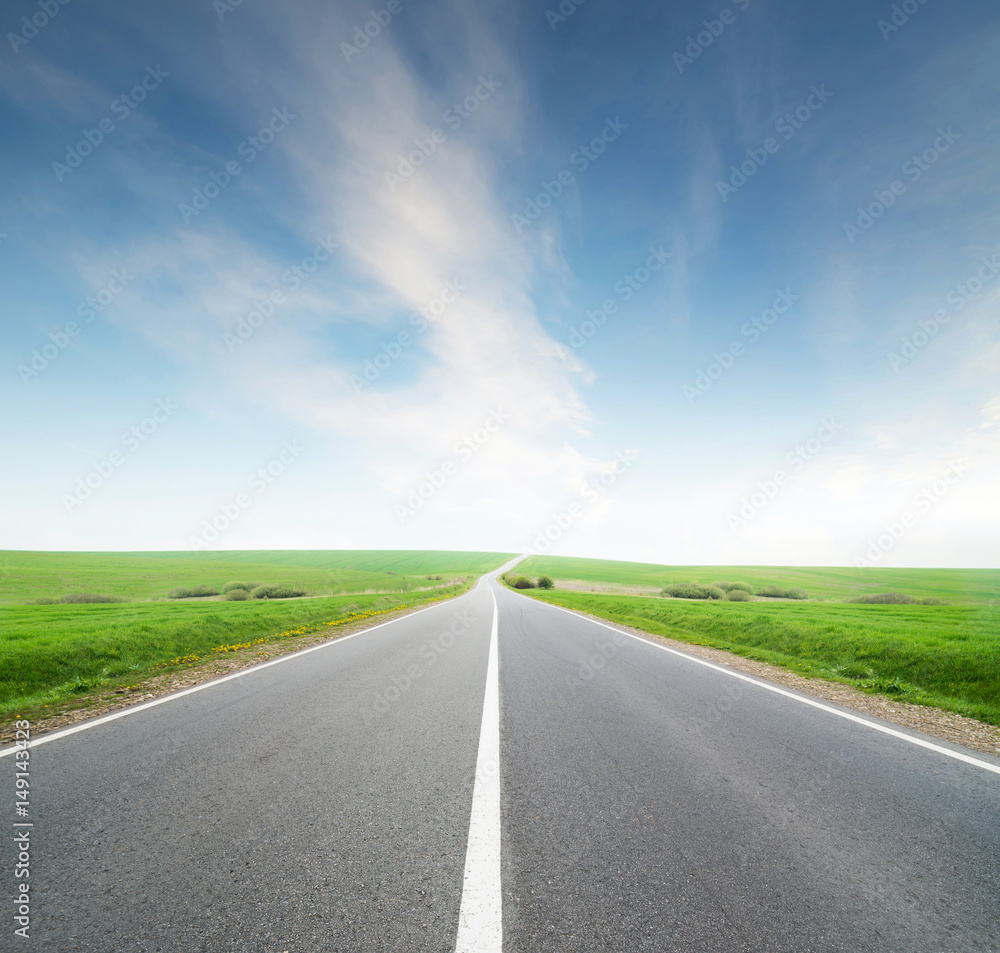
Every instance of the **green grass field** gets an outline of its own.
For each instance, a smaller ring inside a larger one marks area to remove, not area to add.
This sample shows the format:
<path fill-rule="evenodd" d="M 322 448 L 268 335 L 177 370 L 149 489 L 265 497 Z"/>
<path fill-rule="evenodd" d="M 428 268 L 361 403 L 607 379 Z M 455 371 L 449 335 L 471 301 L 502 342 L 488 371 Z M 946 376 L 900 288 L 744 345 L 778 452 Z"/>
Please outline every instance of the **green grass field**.
<path fill-rule="evenodd" d="M 775 567 L 665 566 L 652 564 L 551 556 L 531 556 L 517 566 L 516 573 L 536 577 L 544 574 L 556 579 L 596 585 L 649 586 L 659 589 L 669 583 L 689 583 L 711 584 L 717 581 L 745 581 L 756 587 L 772 583 L 780 586 L 804 588 L 811 598 L 842 602 L 859 595 L 895 591 L 918 598 L 936 597 L 955 605 L 979 605 L 1000 602 L 1000 569 L 904 569 L 817 567 Z"/>
<path fill-rule="evenodd" d="M 473 579 L 507 561 L 508 554 L 473 552 L 404 551 L 263 551 L 192 553 L 49 553 L 0 551 L 0 710 L 4 715 L 33 713 L 116 686 L 132 684 L 176 668 L 188 668 L 252 643 L 284 641 L 325 628 L 336 635 L 336 623 L 365 620 L 403 606 L 416 606 L 462 592 Z M 173 587 L 207 585 L 218 588 L 230 581 L 252 579 L 263 584 L 285 584 L 303 589 L 318 598 L 233 602 L 215 600 L 169 601 L 164 597 Z M 71 593 L 92 593 L 125 598 L 124 604 L 32 605 L 33 599 L 57 599 Z"/>
<path fill-rule="evenodd" d="M 736 603 L 561 591 L 555 591 L 528 590 L 531 596 L 605 619 L 689 643 L 707 645 L 787 668 L 805 676 L 836 680 L 904 701 L 932 705 L 1000 726 L 1000 605 L 932 606 L 860 605 L 825 603 Z"/>
<path fill-rule="evenodd" d="M 254 551 L 116 553 L 63 553 L 0 551 L 0 604 L 22 604 L 39 598 L 57 598 L 70 593 L 93 593 L 122 597 L 131 601 L 163 599 L 171 588 L 198 585 L 222 586 L 228 581 L 250 579 L 265 584 L 294 584 L 315 595 L 363 592 L 409 592 L 460 577 L 481 574 L 502 564 L 510 555 L 498 553 L 418 551 L 359 551 Z M 440 581 L 426 579 L 428 575 L 445 577 Z"/>
<path fill-rule="evenodd" d="M 254 641 L 282 642 L 321 630 L 336 635 L 338 624 L 372 619 L 404 606 L 417 607 L 465 590 L 464 583 L 444 590 L 393 594 L 351 595 L 312 599 L 240 602 L 166 602 L 95 605 L 16 606 L 3 608 L 0 632 L 0 713 L 9 716 L 26 714 L 99 689 L 135 683 L 162 672 L 187 668 L 241 648 L 251 648 Z"/>

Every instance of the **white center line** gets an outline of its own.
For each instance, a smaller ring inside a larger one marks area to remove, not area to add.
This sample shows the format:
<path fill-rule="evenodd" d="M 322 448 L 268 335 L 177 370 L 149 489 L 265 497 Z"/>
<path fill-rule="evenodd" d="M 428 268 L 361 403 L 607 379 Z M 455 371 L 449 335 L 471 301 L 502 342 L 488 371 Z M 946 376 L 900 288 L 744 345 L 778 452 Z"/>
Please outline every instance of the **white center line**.
<path fill-rule="evenodd" d="M 480 741 L 475 780 L 456 947 L 456 953 L 502 953 L 501 836 L 500 811 L 499 746 L 498 619 L 498 607 L 493 593 L 493 618 Z"/>

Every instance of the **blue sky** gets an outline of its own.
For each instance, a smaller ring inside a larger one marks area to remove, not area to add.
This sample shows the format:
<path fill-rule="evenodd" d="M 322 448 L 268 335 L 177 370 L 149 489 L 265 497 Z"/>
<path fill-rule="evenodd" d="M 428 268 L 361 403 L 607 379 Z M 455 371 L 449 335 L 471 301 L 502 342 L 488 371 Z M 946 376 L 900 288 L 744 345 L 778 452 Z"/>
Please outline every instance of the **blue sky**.
<path fill-rule="evenodd" d="M 3 546 L 34 549 L 453 548 L 536 551 L 677 563 L 1000 566 L 996 542 L 1000 417 L 998 321 L 1000 235 L 1000 11 L 989 1 L 818 5 L 737 0 L 731 3 L 368 3 L 174 2 L 157 6 L 15 1 L 3 11 L 0 69 L 3 374 Z"/>

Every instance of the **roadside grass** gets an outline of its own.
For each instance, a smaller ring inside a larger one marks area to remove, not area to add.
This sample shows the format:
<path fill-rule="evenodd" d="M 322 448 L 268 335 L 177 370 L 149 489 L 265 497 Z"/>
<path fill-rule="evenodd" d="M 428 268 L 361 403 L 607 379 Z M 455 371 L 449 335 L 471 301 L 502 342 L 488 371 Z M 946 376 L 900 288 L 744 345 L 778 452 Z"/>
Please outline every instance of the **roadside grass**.
<path fill-rule="evenodd" d="M 511 556 L 500 553 L 436 551 L 231 551 L 115 553 L 79 553 L 0 551 L 0 604 L 22 604 L 41 599 L 58 600 L 71 593 L 91 593 L 128 599 L 132 601 L 165 599 L 171 590 L 203 587 L 218 590 L 231 580 L 254 579 L 263 584 L 299 588 L 317 596 L 367 592 L 410 592 L 444 586 L 460 577 L 477 576 L 501 565 Z"/>
<path fill-rule="evenodd" d="M 610 584 L 655 587 L 658 591 L 671 584 L 688 584 L 712 585 L 722 581 L 740 580 L 750 583 L 756 589 L 767 585 L 804 589 L 811 599 L 838 601 L 869 594 L 901 592 L 916 598 L 937 598 L 954 605 L 986 604 L 1000 600 L 1000 569 L 916 569 L 762 566 L 676 566 L 571 557 L 536 555 L 529 557 L 517 565 L 514 572 L 532 577 L 546 574 L 557 581 L 570 580 L 585 584 Z"/>
<path fill-rule="evenodd" d="M 803 676 L 829 679 L 901 701 L 938 707 L 1000 726 L 1000 606 L 870 605 L 818 603 L 779 603 L 711 601 L 683 601 L 651 597 L 606 595 L 558 590 L 528 590 L 529 596 L 683 642 L 714 647 L 791 670 Z"/>
<path fill-rule="evenodd" d="M 471 580 L 441 590 L 400 594 L 358 594 L 306 600 L 233 602 L 70 604 L 5 607 L 0 614 L 0 716 L 27 716 L 106 689 L 133 685 L 153 676 L 191 668 L 233 652 L 268 643 L 294 641 L 297 637 L 326 632 L 335 635 L 339 626 L 370 619 L 401 609 L 418 607 L 458 594 L 471 586 Z"/>

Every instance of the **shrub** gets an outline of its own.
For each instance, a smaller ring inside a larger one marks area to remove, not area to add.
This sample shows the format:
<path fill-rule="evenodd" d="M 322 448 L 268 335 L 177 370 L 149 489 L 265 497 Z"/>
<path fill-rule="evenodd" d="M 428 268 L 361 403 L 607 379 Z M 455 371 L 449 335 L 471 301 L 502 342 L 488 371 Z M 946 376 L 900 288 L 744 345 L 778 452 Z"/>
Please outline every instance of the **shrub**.
<path fill-rule="evenodd" d="M 916 604 L 917 600 L 909 595 L 897 592 L 888 592 L 890 593 L 870 594 L 863 595 L 847 600 L 851 603 L 862 604 L 906 604 L 904 605 Z"/>
<path fill-rule="evenodd" d="M 128 601 L 123 598 L 114 596 L 97 594 L 79 593 L 63 595 L 59 601 L 64 604 L 116 603 L 122 603 Z"/>
<path fill-rule="evenodd" d="M 268 599 L 300 597 L 305 595 L 305 591 L 282 585 L 262 585 L 255 588 L 251 594 L 254 599 Z"/>
<path fill-rule="evenodd" d="M 522 590 L 535 588 L 534 583 L 526 577 L 522 576 L 516 579 L 513 584 L 514 588 Z"/>
<path fill-rule="evenodd" d="M 250 593 L 246 589 L 240 588 L 235 588 L 225 592 L 222 597 L 224 601 L 242 601 L 251 599 Z"/>
<path fill-rule="evenodd" d="M 733 591 L 743 591 L 753 596 L 754 591 L 753 587 L 749 583 L 743 582 L 716 582 L 713 585 L 727 593 Z"/>
<path fill-rule="evenodd" d="M 751 594 L 741 589 L 731 589 L 726 594 L 726 599 L 729 601 L 743 602 L 752 600 Z"/>
<path fill-rule="evenodd" d="M 543 575 L 538 578 L 537 584 L 537 588 L 549 590 L 555 588 L 554 582 L 550 577 Z"/>
<path fill-rule="evenodd" d="M 218 589 L 205 585 L 201 585 L 193 588 L 181 587 L 176 587 L 167 593 L 167 599 L 177 599 L 201 597 L 219 595 Z"/>
<path fill-rule="evenodd" d="M 249 592 L 258 587 L 260 584 L 256 582 L 234 582 L 227 582 L 221 589 L 221 593 L 225 594 L 231 591 L 238 590 L 244 590 Z"/>
<path fill-rule="evenodd" d="M 675 598 L 702 599 L 712 599 L 717 600 L 725 598 L 725 594 L 721 589 L 714 586 L 706 586 L 693 583 L 687 584 L 672 584 L 665 587 L 662 594 L 671 596 Z"/>
<path fill-rule="evenodd" d="M 794 587 L 790 588 L 783 588 L 773 585 L 760 588 L 756 595 L 768 598 L 778 598 L 800 600 L 808 599 L 808 593 L 803 589 Z"/>
<path fill-rule="evenodd" d="M 918 601 L 918 605 L 933 605 L 946 606 L 951 604 L 935 597 L 928 597 Z"/>

